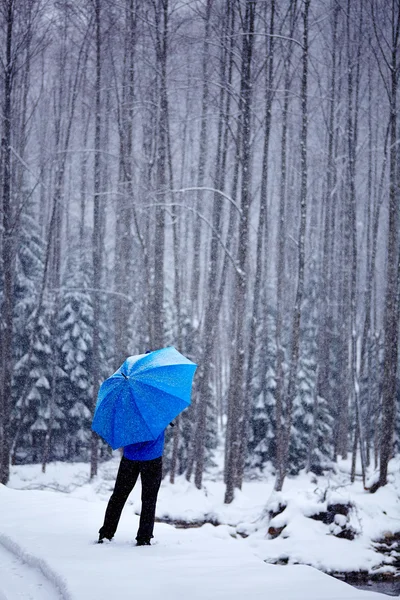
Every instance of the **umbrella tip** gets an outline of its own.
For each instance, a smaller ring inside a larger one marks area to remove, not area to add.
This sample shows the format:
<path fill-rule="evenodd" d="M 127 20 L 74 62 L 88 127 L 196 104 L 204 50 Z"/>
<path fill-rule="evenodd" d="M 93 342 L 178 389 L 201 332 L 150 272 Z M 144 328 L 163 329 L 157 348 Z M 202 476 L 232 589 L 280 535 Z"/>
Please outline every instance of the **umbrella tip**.
<path fill-rule="evenodd" d="M 127 375 L 121 371 L 121 375 L 126 379 L 128 379 Z"/>

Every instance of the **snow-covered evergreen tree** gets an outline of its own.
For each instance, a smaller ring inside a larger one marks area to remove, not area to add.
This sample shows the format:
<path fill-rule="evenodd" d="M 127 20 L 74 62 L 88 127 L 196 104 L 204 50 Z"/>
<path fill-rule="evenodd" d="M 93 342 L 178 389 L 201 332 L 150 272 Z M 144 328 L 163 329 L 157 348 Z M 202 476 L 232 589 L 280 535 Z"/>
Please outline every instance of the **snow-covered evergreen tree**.
<path fill-rule="evenodd" d="M 81 260 L 78 248 L 73 248 L 70 252 L 67 261 L 62 286 L 63 291 L 59 319 L 59 349 L 62 368 L 66 375 L 62 390 L 63 404 L 65 414 L 66 434 L 65 445 L 66 457 L 70 460 L 88 458 L 90 440 L 91 410 L 93 382 L 91 372 L 92 329 L 93 319 L 92 297 L 89 290 L 90 284 L 90 266 L 86 260 Z"/>
<path fill-rule="evenodd" d="M 274 393 L 276 386 L 275 366 L 276 354 L 275 331 L 275 319 L 274 314 L 268 312 L 266 316 L 267 324 L 267 336 L 265 340 L 259 335 L 260 342 L 256 354 L 254 382 L 253 383 L 254 397 L 247 399 L 252 403 L 249 427 L 249 438 L 246 464 L 249 472 L 262 471 L 267 462 L 273 462 L 275 457 L 274 430 L 274 410 L 275 402 Z"/>
<path fill-rule="evenodd" d="M 317 381 L 318 347 L 317 343 L 318 327 L 317 298 L 317 268 L 313 260 L 310 269 L 309 285 L 304 299 L 302 311 L 302 327 L 299 364 L 296 387 L 297 393 L 293 403 L 292 424 L 289 453 L 289 472 L 296 474 L 305 467 L 319 469 L 328 464 L 332 455 L 332 419 L 325 400 L 317 395 Z"/>
<path fill-rule="evenodd" d="M 15 399 L 14 421 L 15 443 L 15 453 L 21 460 L 37 462 L 41 460 L 49 413 L 49 406 L 51 394 L 51 376 L 50 359 L 52 354 L 50 330 L 49 326 L 50 314 L 48 307 L 46 307 L 38 320 L 36 331 L 32 330 L 33 320 L 33 315 L 29 318 L 26 329 L 25 352 L 15 365 L 13 383 L 13 392 Z M 34 339 L 32 351 L 29 358 L 29 348 L 31 335 Z"/>
<path fill-rule="evenodd" d="M 39 229 L 33 214 L 32 208 L 28 206 L 27 210 L 22 213 L 16 257 L 14 298 L 14 354 L 12 431 L 13 435 L 13 459 L 27 461 L 40 460 L 46 428 L 47 409 L 49 400 L 51 375 L 49 359 L 51 355 L 50 332 L 50 314 L 49 305 L 46 298 L 38 316 L 36 329 L 34 330 L 39 292 L 42 284 L 44 257 L 44 245 L 39 234 Z"/>
<path fill-rule="evenodd" d="M 316 367 L 315 358 L 312 354 L 304 355 L 304 354 L 312 348 L 303 348 L 303 354 L 300 359 L 300 367 L 297 376 L 297 393 L 293 405 L 292 426 L 289 457 L 289 472 L 295 474 L 301 469 L 305 467 L 308 459 L 312 435 L 314 420 L 314 401 L 316 382 Z"/>

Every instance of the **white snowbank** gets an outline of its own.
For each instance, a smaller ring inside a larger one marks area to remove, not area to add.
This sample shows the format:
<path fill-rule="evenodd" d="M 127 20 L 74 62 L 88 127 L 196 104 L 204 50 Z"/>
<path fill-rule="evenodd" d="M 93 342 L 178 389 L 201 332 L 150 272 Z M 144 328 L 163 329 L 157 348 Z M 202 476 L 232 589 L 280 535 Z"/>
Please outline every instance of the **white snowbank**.
<path fill-rule="evenodd" d="M 358 591 L 307 566 L 278 567 L 266 564 L 254 555 L 245 540 L 234 540 L 226 528 L 207 525 L 197 529 L 179 530 L 163 523 L 155 524 L 157 544 L 151 547 L 135 547 L 133 541 L 138 519 L 129 509 L 124 512 L 115 541 L 102 545 L 94 544 L 95 533 L 102 520 L 105 502 L 90 502 L 57 493 L 42 491 L 18 491 L 0 486 L 0 543 L 5 540 L 9 548 L 32 565 L 36 564 L 44 573 L 50 573 L 61 597 L 67 600 L 107 600 L 112 597 L 127 600 L 131 598 L 174 600 L 179 597 L 189 597 L 193 600 L 241 600 L 245 597 L 255 600 L 269 598 L 276 600 L 360 600 L 382 598 L 380 594 Z"/>
<path fill-rule="evenodd" d="M 242 600 L 245 595 L 250 599 L 290 600 L 382 598 L 380 594 L 360 591 L 304 565 L 311 565 L 327 572 L 378 571 L 386 559 L 374 550 L 372 542 L 390 532 L 400 531 L 398 461 L 392 461 L 390 483 L 375 494 L 364 492 L 360 481 L 348 486 L 348 463 L 342 463 L 337 473 L 327 478 L 304 473 L 293 479 L 287 479 L 280 495 L 273 492 L 274 479 L 268 475 L 265 480 L 245 482 L 232 504 L 223 504 L 225 488 L 221 481 L 206 480 L 202 491 L 179 476 L 174 486 L 164 479 L 160 492 L 156 516 L 161 520 L 196 522 L 208 521 L 222 523 L 216 527 L 209 523 L 193 529 L 177 529 L 164 523 L 156 523 L 155 534 L 156 546 L 140 548 L 134 546 L 140 507 L 140 483 L 133 491 L 122 516 L 118 531 L 112 544 L 94 544 L 115 479 L 120 457 L 115 453 L 112 460 L 102 465 L 98 477 L 89 483 L 89 465 L 56 463 L 48 465 L 47 474 L 42 474 L 39 465 L 13 467 L 9 487 L 0 486 L 0 541 L 30 564 L 39 568 L 54 584 L 63 598 L 70 600 L 118 597 L 124 600 L 132 597 L 174 599 L 179 595 L 190 594 L 191 598 Z M 329 525 L 309 517 L 327 509 L 328 504 L 344 504 L 352 505 L 348 516 L 337 515 Z M 355 533 L 355 540 L 339 539 L 335 534 L 350 526 Z M 267 533 L 270 526 L 284 527 L 279 537 L 271 540 Z M 276 510 L 279 504 L 287 507 L 271 521 L 267 515 L 268 510 Z M 289 563 L 284 567 L 270 564 L 278 561 Z M 383 567 L 386 572 L 391 568 L 389 564 Z"/>

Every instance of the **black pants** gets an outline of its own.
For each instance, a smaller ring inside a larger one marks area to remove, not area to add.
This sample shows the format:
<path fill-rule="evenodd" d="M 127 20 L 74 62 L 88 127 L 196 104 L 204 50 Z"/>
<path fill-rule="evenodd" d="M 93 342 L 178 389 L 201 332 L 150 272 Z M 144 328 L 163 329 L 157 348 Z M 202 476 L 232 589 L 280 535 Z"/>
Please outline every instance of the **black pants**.
<path fill-rule="evenodd" d="M 146 461 L 133 461 L 122 457 L 119 468 L 113 493 L 108 503 L 105 515 L 104 523 L 99 531 L 100 537 L 111 539 L 115 534 L 124 505 L 138 478 L 141 474 L 142 492 L 141 496 L 142 506 L 139 527 L 136 538 L 138 541 L 149 540 L 153 535 L 154 522 L 157 497 L 161 482 L 162 476 L 162 457 Z"/>

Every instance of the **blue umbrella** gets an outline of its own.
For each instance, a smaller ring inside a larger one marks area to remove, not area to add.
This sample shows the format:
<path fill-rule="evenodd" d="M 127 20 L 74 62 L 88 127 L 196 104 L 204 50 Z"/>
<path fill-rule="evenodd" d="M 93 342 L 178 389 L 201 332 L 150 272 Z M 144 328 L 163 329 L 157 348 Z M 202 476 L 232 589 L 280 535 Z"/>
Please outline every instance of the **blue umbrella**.
<path fill-rule="evenodd" d="M 111 376 L 103 382 L 99 390 L 96 408 L 91 428 L 96 432 L 114 449 L 134 443 L 155 440 L 172 420 L 190 404 L 192 381 L 197 365 L 185 357 L 172 347 L 168 347 L 145 354 L 128 357 L 120 368 Z"/>

